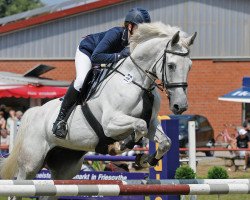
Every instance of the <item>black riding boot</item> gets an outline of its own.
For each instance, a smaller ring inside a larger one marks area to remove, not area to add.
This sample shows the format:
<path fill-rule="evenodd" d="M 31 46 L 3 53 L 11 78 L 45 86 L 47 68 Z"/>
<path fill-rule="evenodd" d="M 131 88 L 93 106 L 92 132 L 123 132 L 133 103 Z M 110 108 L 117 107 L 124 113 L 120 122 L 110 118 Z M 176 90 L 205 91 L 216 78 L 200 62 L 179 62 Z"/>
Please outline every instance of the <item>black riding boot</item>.
<path fill-rule="evenodd" d="M 69 87 L 66 94 L 65 95 L 57 118 L 54 124 L 52 129 L 53 133 L 57 137 L 64 139 L 66 137 L 67 133 L 67 119 L 65 119 L 72 107 L 76 102 L 78 98 L 79 94 L 79 93 L 74 87 L 73 82 Z"/>

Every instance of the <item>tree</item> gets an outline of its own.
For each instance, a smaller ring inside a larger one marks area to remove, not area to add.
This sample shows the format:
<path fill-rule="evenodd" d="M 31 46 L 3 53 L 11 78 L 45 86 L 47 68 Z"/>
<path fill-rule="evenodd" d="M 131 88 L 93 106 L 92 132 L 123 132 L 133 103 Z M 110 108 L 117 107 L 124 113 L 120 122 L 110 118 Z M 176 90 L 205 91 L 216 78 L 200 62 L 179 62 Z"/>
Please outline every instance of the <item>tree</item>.
<path fill-rule="evenodd" d="M 44 6 L 40 1 L 41 0 L 0 0 L 0 18 L 3 17 L 15 14 L 29 10 L 37 8 Z"/>

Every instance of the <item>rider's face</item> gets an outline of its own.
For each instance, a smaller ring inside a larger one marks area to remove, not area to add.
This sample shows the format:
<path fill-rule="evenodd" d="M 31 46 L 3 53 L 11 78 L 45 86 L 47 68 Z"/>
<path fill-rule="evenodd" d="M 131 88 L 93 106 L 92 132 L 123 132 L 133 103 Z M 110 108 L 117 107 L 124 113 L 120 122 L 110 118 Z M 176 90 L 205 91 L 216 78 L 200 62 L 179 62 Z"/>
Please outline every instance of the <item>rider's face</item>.
<path fill-rule="evenodd" d="M 138 26 L 134 24 L 128 24 L 128 31 L 129 29 L 128 33 L 128 37 L 131 37 L 129 36 L 133 35 L 134 31 L 138 28 Z"/>

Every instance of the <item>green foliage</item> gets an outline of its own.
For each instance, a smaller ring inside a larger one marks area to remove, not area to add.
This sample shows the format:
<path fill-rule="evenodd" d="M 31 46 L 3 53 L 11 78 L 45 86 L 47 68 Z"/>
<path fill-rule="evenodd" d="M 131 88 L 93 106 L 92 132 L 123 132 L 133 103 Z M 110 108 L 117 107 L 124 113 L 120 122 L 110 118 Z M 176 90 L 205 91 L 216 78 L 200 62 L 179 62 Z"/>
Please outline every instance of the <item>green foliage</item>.
<path fill-rule="evenodd" d="M 93 161 L 92 166 L 95 171 L 103 171 L 104 169 L 104 167 L 101 161 Z"/>
<path fill-rule="evenodd" d="M 179 166 L 181 167 L 177 168 L 175 175 L 175 179 L 194 179 L 196 175 L 192 168 L 191 168 L 188 166 L 182 165 L 184 166 Z"/>
<path fill-rule="evenodd" d="M 30 10 L 41 7 L 44 5 L 39 1 L 41 0 L 0 0 L 0 18 L 3 17 L 15 14 L 29 10 Z"/>
<path fill-rule="evenodd" d="M 216 166 L 215 166 L 211 168 L 210 168 L 208 172 L 208 178 L 211 179 L 225 179 L 229 178 L 229 176 L 227 172 L 224 168 Z"/>

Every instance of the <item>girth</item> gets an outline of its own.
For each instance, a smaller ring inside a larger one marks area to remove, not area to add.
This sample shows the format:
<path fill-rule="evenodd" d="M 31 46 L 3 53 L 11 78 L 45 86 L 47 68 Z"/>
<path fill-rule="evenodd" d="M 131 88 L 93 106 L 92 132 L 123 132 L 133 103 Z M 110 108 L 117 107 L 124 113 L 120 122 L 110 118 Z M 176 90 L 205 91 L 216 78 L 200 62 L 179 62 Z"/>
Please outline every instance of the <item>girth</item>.
<path fill-rule="evenodd" d="M 81 106 L 82 111 L 86 119 L 91 127 L 97 135 L 99 139 L 99 141 L 95 149 L 96 154 L 97 153 L 104 154 L 108 154 L 108 145 L 112 144 L 117 141 L 109 137 L 107 137 L 104 133 L 104 131 L 102 126 L 98 121 L 89 108 L 88 104 L 86 102 L 85 104 Z"/>
<path fill-rule="evenodd" d="M 141 119 L 145 120 L 147 124 L 147 128 L 149 128 L 151 118 L 152 114 L 152 110 L 154 101 L 154 94 L 153 96 L 152 92 L 146 91 L 145 90 L 142 96 L 143 102 L 143 108 L 142 112 L 140 116 Z"/>

